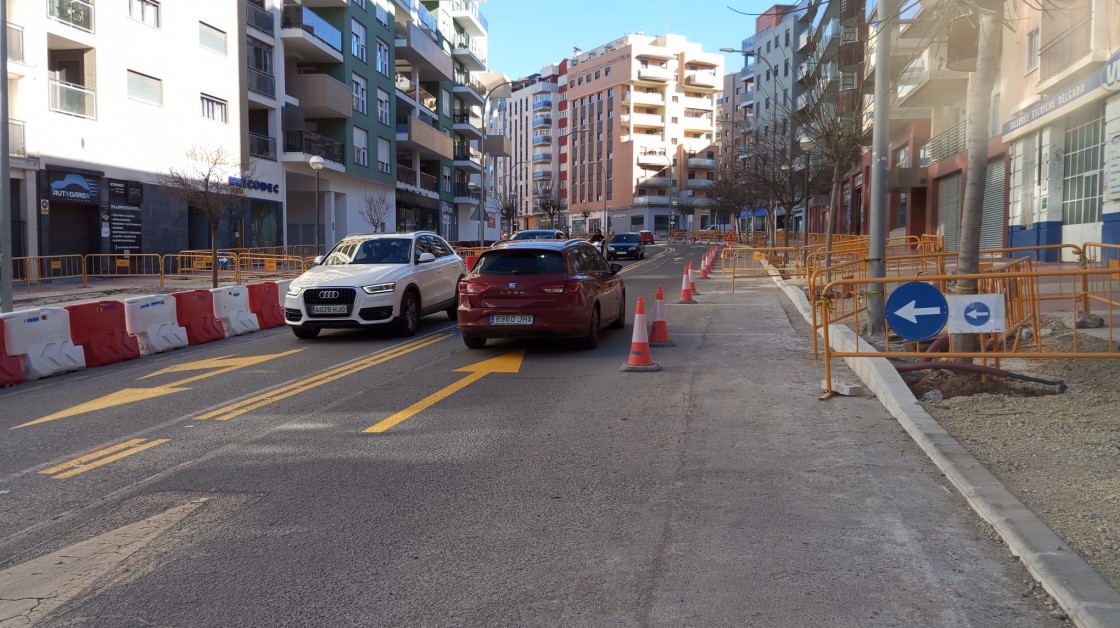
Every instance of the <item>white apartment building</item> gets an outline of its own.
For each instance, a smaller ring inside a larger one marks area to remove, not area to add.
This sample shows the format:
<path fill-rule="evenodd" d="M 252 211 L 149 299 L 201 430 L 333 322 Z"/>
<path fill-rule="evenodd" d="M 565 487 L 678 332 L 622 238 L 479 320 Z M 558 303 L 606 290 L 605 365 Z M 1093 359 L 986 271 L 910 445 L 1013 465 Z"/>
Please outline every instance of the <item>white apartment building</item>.
<path fill-rule="evenodd" d="M 517 203 L 517 215 L 515 229 L 562 227 L 557 216 L 557 225 L 548 224 L 547 219 L 538 209 L 537 201 L 543 193 L 558 199 L 561 186 L 561 165 L 559 140 L 561 116 L 560 79 L 563 75 L 561 65 L 550 64 L 537 73 L 513 82 L 511 95 L 503 107 L 505 133 L 511 140 L 511 155 L 499 169 L 496 191 L 502 198 Z"/>

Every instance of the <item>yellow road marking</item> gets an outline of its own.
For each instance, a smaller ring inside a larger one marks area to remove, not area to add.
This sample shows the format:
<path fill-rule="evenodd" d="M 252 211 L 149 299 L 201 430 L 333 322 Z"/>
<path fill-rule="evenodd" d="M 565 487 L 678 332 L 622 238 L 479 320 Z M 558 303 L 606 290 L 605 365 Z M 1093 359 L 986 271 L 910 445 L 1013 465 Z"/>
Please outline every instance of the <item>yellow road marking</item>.
<path fill-rule="evenodd" d="M 442 334 L 418 340 L 383 352 L 366 359 L 339 367 L 310 378 L 210 411 L 195 418 L 197 420 L 207 420 L 211 419 L 224 421 L 232 419 L 259 408 L 334 381 L 434 344 L 451 336 L 451 334 Z"/>
<path fill-rule="evenodd" d="M 183 386 L 194 382 L 297 353 L 303 349 L 297 349 L 280 353 L 236 358 L 229 356 L 196 361 L 167 368 L 139 379 L 144 379 L 161 374 L 195 370 L 209 370 L 204 373 L 171 383 L 150 388 L 127 388 L 11 428 L 16 429 L 70 417 L 82 414 L 189 390 Z"/>
<path fill-rule="evenodd" d="M 456 372 L 469 372 L 469 375 L 421 400 L 407 408 L 398 412 L 363 431 L 367 433 L 381 433 L 389 429 L 480 379 L 489 373 L 514 373 L 519 372 L 524 355 L 524 350 L 512 352 L 468 366 L 456 369 Z"/>
<path fill-rule="evenodd" d="M 55 479 L 65 479 L 124 458 L 169 441 L 171 439 L 159 439 L 148 441 L 142 438 L 129 440 L 71 460 L 38 473 L 51 476 Z"/>

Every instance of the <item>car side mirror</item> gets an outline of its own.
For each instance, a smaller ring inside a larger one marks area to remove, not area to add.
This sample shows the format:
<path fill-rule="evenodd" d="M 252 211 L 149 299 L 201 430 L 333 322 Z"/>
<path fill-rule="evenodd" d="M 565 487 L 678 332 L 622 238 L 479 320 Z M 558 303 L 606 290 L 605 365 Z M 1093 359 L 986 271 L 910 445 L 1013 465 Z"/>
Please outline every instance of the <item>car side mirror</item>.
<path fill-rule="evenodd" d="M 436 259 L 435 255 L 429 252 L 424 252 L 419 255 L 417 262 L 422 264 L 423 263 L 431 262 Z"/>
<path fill-rule="evenodd" d="M 623 267 L 619 264 L 617 263 L 611 263 L 610 265 L 611 273 L 612 275 L 616 274 L 621 271 Z"/>
<path fill-rule="evenodd" d="M 316 256 L 315 256 L 312 263 L 314 266 L 321 265 L 324 259 L 324 256 L 320 255 Z"/>

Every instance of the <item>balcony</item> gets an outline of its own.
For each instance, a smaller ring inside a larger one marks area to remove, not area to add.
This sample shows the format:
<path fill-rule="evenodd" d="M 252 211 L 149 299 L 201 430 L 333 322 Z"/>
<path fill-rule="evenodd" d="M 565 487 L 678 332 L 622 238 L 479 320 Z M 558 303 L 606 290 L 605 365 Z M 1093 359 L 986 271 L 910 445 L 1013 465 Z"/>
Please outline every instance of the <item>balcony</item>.
<path fill-rule="evenodd" d="M 647 150 L 645 151 L 639 151 L 637 155 L 637 162 L 639 166 L 646 167 L 666 167 L 672 164 L 667 154 L 663 150 L 659 151 L 655 150 Z"/>
<path fill-rule="evenodd" d="M 9 23 L 6 28 L 7 38 L 7 60 L 24 63 L 24 47 L 23 28 Z"/>
<path fill-rule="evenodd" d="M 264 96 L 273 99 L 276 97 L 276 80 L 274 76 L 249 66 L 246 73 L 247 87 L 250 92 Z"/>
<path fill-rule="evenodd" d="M 669 206 L 670 204 L 671 197 L 667 196 L 648 195 L 634 197 L 634 205 L 660 206 Z"/>
<path fill-rule="evenodd" d="M 439 130 L 415 116 L 398 116 L 396 126 L 396 137 L 398 150 L 409 150 L 420 151 L 420 159 L 451 159 L 453 154 L 453 139 Z"/>
<path fill-rule="evenodd" d="M 957 124 L 934 136 L 920 149 L 919 158 L 919 165 L 925 167 L 939 162 L 965 150 L 966 146 L 966 121 L 962 121 Z"/>
<path fill-rule="evenodd" d="M 398 163 L 397 166 L 397 182 L 409 186 L 438 194 L 438 180 L 436 176 L 422 172 L 418 172 L 411 168 Z"/>
<path fill-rule="evenodd" d="M 477 148 L 461 145 L 454 147 L 454 164 L 456 168 L 468 168 L 482 172 L 482 153 Z"/>
<path fill-rule="evenodd" d="M 623 102 L 632 102 L 636 104 L 641 104 L 662 105 L 665 103 L 664 96 L 661 92 L 655 92 L 651 93 L 638 91 L 629 91 L 625 96 Z"/>
<path fill-rule="evenodd" d="M 468 33 L 474 35 L 485 36 L 488 31 L 488 24 L 481 12 L 478 3 L 473 0 L 453 0 L 451 4 L 451 17 Z"/>
<path fill-rule="evenodd" d="M 1091 52 L 1092 36 L 1092 14 L 1088 13 L 1069 28 L 1041 47 L 1039 51 L 1039 83 L 1054 76 Z"/>
<path fill-rule="evenodd" d="M 667 68 L 653 67 L 638 68 L 637 78 L 641 81 L 646 81 L 664 83 L 669 82 L 673 77 L 673 73 Z"/>
<path fill-rule="evenodd" d="M 456 83 L 452 89 L 453 93 L 457 94 L 461 97 L 474 101 L 473 104 L 482 105 L 485 103 L 485 99 L 487 92 L 486 88 L 478 80 L 471 76 L 456 74 L 454 79 Z"/>
<path fill-rule="evenodd" d="M 87 89 L 83 86 L 52 79 L 49 83 L 49 98 L 51 111 L 91 119 L 96 118 L 96 93 L 92 90 Z"/>
<path fill-rule="evenodd" d="M 675 180 L 668 177 L 639 177 L 637 180 L 637 185 L 647 187 L 669 187 L 675 184 Z"/>
<path fill-rule="evenodd" d="M 17 157 L 26 157 L 26 137 L 25 122 L 17 120 L 9 119 L 8 124 L 9 155 Z"/>
<path fill-rule="evenodd" d="M 713 169 L 717 167 L 717 161 L 714 159 L 692 157 L 687 159 L 687 166 L 690 168 L 698 168 Z"/>
<path fill-rule="evenodd" d="M 345 144 L 310 131 L 302 130 L 284 130 L 284 146 L 285 160 L 292 161 L 306 162 L 311 155 L 320 155 L 325 159 L 340 166 L 344 166 Z"/>
<path fill-rule="evenodd" d="M 246 18 L 247 24 L 269 35 L 274 35 L 275 29 L 275 20 L 274 15 L 270 12 L 261 8 L 252 2 L 245 2 L 246 10 Z"/>
<path fill-rule="evenodd" d="M 551 127 L 552 123 L 552 119 L 551 116 L 538 116 L 533 118 L 532 123 L 533 128 L 543 127 Z"/>
<path fill-rule="evenodd" d="M 687 112 L 681 119 L 684 128 L 692 130 L 699 130 L 710 131 L 713 127 L 713 118 L 711 114 L 701 115 L 689 115 Z"/>
<path fill-rule="evenodd" d="M 898 81 L 897 94 L 897 106 L 906 108 L 938 106 L 951 104 L 965 98 L 969 73 L 944 69 L 944 55 L 940 52 L 944 45 L 935 44 L 926 50 L 902 72 Z"/>
<path fill-rule="evenodd" d="M 307 118 L 351 118 L 353 110 L 353 93 L 352 88 L 325 74 L 299 74 L 288 77 L 286 87 L 289 95 L 299 100 L 299 104 L 303 109 Z"/>
<path fill-rule="evenodd" d="M 532 104 L 532 108 L 535 110 L 547 109 L 551 110 L 553 103 L 552 97 L 538 97 L 533 100 Z"/>
<path fill-rule="evenodd" d="M 553 175 L 552 171 L 534 171 L 531 178 L 535 181 L 542 181 L 551 180 Z"/>
<path fill-rule="evenodd" d="M 467 70 L 476 71 L 481 71 L 486 69 L 486 47 L 484 39 L 460 33 L 455 35 L 452 49 L 452 53 L 463 65 Z"/>
<path fill-rule="evenodd" d="M 89 33 L 94 33 L 94 7 L 92 3 L 81 0 L 48 0 L 48 15 L 52 19 Z"/>
<path fill-rule="evenodd" d="M 685 108 L 689 108 L 710 110 L 713 108 L 714 104 L 711 98 L 704 98 L 690 97 L 686 96 L 681 99 L 681 103 Z"/>
<path fill-rule="evenodd" d="M 268 136 L 250 132 L 248 138 L 248 149 L 251 156 L 275 161 L 277 157 L 276 139 Z"/>
<path fill-rule="evenodd" d="M 553 159 L 552 153 L 535 153 L 532 157 L 533 163 L 551 163 Z"/>
<path fill-rule="evenodd" d="M 344 59 L 342 51 L 342 32 L 306 6 L 295 5 L 282 7 L 281 37 L 284 41 L 286 52 L 292 52 L 299 56 L 303 63 L 341 63 Z"/>
<path fill-rule="evenodd" d="M 421 28 L 414 22 L 405 22 L 397 21 L 395 25 L 396 32 L 394 42 L 395 56 L 398 61 L 403 60 L 407 62 L 424 75 L 425 79 L 438 80 L 451 80 L 453 73 L 453 62 L 451 56 L 439 46 L 435 39 Z"/>
<path fill-rule="evenodd" d="M 686 84 L 696 88 L 709 89 L 722 89 L 721 78 L 713 71 L 698 71 L 687 74 L 686 79 Z"/>
<path fill-rule="evenodd" d="M 739 81 L 742 82 L 751 79 L 755 74 L 755 69 L 756 63 L 748 63 L 742 68 L 739 73 Z"/>
<path fill-rule="evenodd" d="M 533 145 L 547 145 L 551 144 L 552 140 L 552 136 L 549 134 L 543 134 L 539 135 L 533 135 Z"/>
<path fill-rule="evenodd" d="M 741 106 L 749 105 L 753 103 L 755 99 L 755 90 L 751 89 L 746 89 L 740 96 L 739 103 L 737 103 Z"/>
<path fill-rule="evenodd" d="M 482 119 L 480 116 L 469 112 L 457 111 L 452 115 L 453 125 L 453 129 L 458 132 L 471 134 L 479 138 L 483 138 Z"/>
<path fill-rule="evenodd" d="M 478 205 L 481 200 L 481 192 L 468 183 L 464 182 L 459 182 L 454 185 L 454 202 L 457 204 L 467 204 Z"/>
<path fill-rule="evenodd" d="M 665 124 L 664 116 L 657 114 L 635 113 L 633 114 L 627 114 L 622 116 L 622 120 L 623 124 L 630 124 L 635 126 L 654 127 L 663 128 Z"/>
<path fill-rule="evenodd" d="M 711 179 L 697 179 L 691 178 L 687 180 L 687 187 L 691 189 L 713 189 L 717 183 Z"/>

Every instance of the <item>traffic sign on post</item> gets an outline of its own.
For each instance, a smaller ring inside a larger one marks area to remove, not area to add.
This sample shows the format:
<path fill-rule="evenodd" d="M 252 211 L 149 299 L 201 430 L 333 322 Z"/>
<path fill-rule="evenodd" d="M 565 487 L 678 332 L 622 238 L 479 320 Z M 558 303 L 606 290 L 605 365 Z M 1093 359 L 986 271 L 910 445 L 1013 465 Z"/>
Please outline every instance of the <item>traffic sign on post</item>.
<path fill-rule="evenodd" d="M 982 333 L 1006 331 L 1006 320 L 1004 296 L 1000 294 L 981 294 L 977 295 L 953 295 L 948 298 L 949 312 L 949 319 L 948 324 L 950 333 Z"/>
<path fill-rule="evenodd" d="M 898 286 L 890 295 L 885 306 L 885 315 L 888 325 L 903 339 L 918 341 L 927 340 L 937 335 L 945 325 L 949 315 L 946 298 L 933 285 L 922 282 L 910 282 Z"/>

